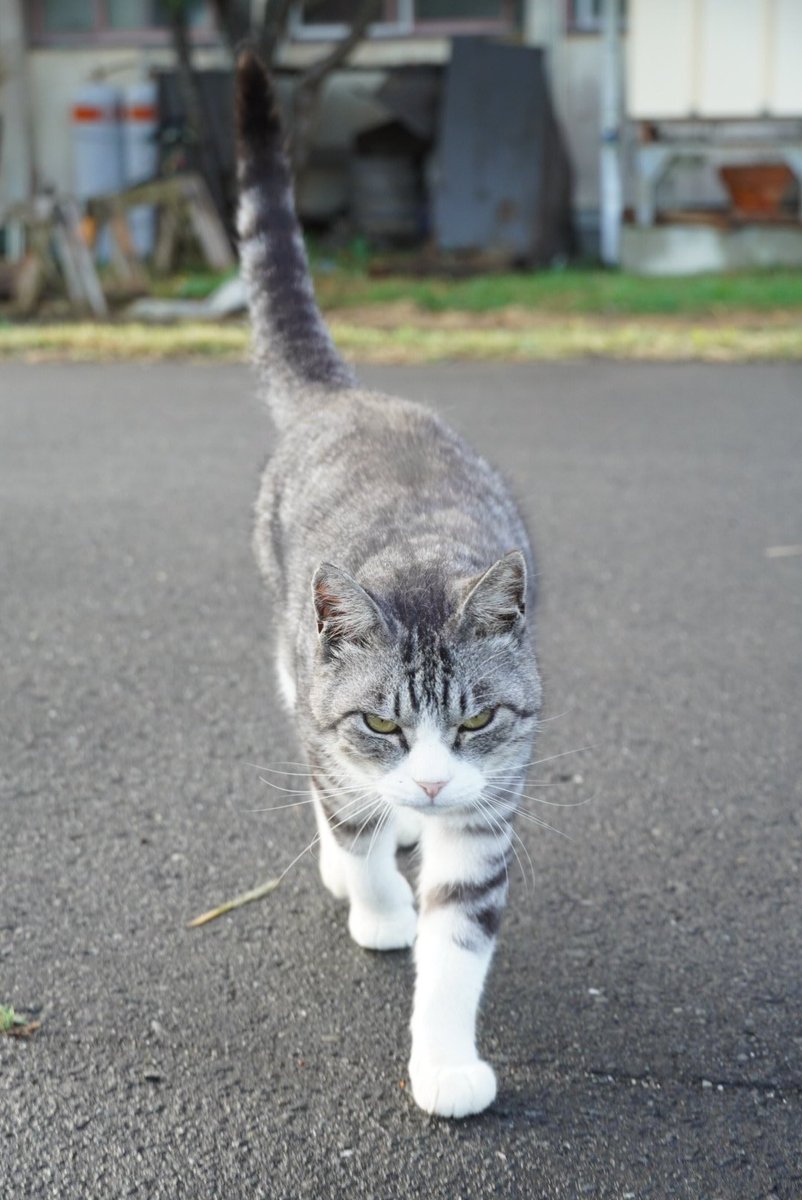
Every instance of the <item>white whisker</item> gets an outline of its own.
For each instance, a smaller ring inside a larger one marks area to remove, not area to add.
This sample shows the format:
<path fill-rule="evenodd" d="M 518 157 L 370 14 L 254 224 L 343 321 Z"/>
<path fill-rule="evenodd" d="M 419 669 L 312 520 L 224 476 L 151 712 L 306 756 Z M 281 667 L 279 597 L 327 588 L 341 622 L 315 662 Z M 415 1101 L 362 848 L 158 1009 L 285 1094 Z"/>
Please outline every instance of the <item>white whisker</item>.
<path fill-rule="evenodd" d="M 566 756 L 583 752 L 595 748 L 595 744 L 589 744 L 577 748 L 552 755 L 520 765 L 521 770 L 555 760 Z"/>
<path fill-rule="evenodd" d="M 516 796 L 518 798 L 553 807 L 570 808 L 583 806 L 591 802 L 596 796 L 588 797 L 582 800 L 570 802 L 563 802 L 553 801 L 540 797 L 532 796 L 524 792 L 518 792 L 517 789 L 505 787 L 491 779 L 488 781 L 496 792 L 505 793 Z"/>
<path fill-rule="evenodd" d="M 530 821 L 555 833 L 567 840 L 572 840 L 569 835 L 558 829 L 552 826 L 542 819 L 524 810 L 517 810 L 523 816 Z M 503 797 L 493 796 L 486 789 L 484 795 L 492 802 L 509 804 L 511 802 Z"/>

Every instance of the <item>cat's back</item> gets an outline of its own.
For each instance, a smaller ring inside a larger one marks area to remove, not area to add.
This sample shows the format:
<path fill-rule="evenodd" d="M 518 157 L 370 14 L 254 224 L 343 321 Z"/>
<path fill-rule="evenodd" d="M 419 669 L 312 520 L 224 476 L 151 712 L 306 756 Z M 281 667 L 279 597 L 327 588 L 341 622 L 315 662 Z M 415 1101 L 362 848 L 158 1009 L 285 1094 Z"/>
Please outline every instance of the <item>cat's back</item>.
<path fill-rule="evenodd" d="M 509 488 L 498 472 L 436 413 L 418 403 L 370 391 L 353 389 L 321 397 L 291 429 L 283 431 L 266 468 L 257 505 L 257 553 L 267 574 L 292 564 L 302 569 L 307 561 L 335 560 L 355 571 L 368 555 L 401 543 L 410 548 L 424 540 L 448 543 L 480 561 L 516 546 L 527 547 L 526 532 Z"/>

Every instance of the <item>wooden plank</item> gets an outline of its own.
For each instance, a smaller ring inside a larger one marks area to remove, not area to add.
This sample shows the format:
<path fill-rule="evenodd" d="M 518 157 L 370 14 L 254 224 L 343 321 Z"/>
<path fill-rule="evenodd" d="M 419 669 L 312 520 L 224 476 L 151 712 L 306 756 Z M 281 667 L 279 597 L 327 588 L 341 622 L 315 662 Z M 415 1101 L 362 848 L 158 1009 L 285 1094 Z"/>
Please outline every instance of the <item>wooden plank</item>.
<path fill-rule="evenodd" d="M 37 309 L 46 282 L 46 270 L 41 254 L 30 248 L 23 257 L 15 266 L 13 278 L 13 291 L 16 312 L 22 315 L 29 315 Z"/>
<path fill-rule="evenodd" d="M 159 215 L 159 228 L 158 237 L 153 259 L 153 270 L 158 273 L 165 274 L 171 269 L 175 253 L 179 224 L 179 215 L 177 209 L 172 206 L 168 207 L 164 206 Z"/>
<path fill-rule="evenodd" d="M 77 281 L 78 301 L 87 304 L 95 316 L 104 317 L 108 316 L 108 307 L 91 254 L 81 234 L 79 213 L 74 203 L 66 201 L 60 205 L 60 220 L 57 229 L 62 233 L 64 245 L 64 262 L 68 261 Z"/>
<path fill-rule="evenodd" d="M 204 182 L 200 177 L 196 177 L 193 184 L 192 193 L 188 198 L 188 206 L 190 218 L 195 234 L 210 267 L 217 270 L 228 270 L 236 263 L 228 238 Z"/>
<path fill-rule="evenodd" d="M 116 272 L 130 291 L 140 293 L 148 291 L 148 282 L 147 277 L 138 259 L 124 212 L 120 210 L 115 212 L 108 223 L 111 233 L 113 263 Z"/>

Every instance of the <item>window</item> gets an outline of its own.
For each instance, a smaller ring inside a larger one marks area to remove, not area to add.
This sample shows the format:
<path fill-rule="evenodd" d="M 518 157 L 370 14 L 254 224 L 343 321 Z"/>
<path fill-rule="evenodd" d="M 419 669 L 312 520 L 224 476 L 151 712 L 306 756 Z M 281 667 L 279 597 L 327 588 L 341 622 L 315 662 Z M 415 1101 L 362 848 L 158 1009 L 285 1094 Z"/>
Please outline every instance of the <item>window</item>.
<path fill-rule="evenodd" d="M 78 45 L 94 44 L 100 42 L 128 43 L 152 40 L 164 40 L 168 37 L 169 15 L 169 0 L 32 0 L 30 7 L 31 36 L 33 41 Z M 188 0 L 188 22 L 192 32 L 209 37 L 214 33 L 207 0 Z"/>
<path fill-rule="evenodd" d="M 569 29 L 575 32 L 597 33 L 601 31 L 603 18 L 604 0 L 569 0 L 568 13 L 568 21 Z M 623 26 L 626 22 L 627 10 L 627 0 L 618 0 L 621 12 L 621 22 Z"/>
<path fill-rule="evenodd" d="M 371 35 L 376 37 L 508 30 L 516 25 L 517 0 L 382 0 L 378 21 L 370 28 Z M 296 4 L 290 28 L 296 36 L 310 38 L 331 38 L 345 35 L 359 6 L 355 0 L 311 0 Z"/>

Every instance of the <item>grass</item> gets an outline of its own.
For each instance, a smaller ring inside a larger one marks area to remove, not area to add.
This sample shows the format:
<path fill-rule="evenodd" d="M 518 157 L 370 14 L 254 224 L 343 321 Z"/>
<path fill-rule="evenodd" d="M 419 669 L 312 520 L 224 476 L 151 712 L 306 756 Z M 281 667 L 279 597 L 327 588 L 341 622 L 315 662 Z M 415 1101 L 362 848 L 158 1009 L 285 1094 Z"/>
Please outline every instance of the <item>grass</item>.
<path fill-rule="evenodd" d="M 28 1038 L 41 1028 L 41 1021 L 31 1021 L 28 1017 L 19 1015 L 11 1006 L 0 1004 L 0 1034 L 18 1038 Z"/>
<path fill-rule="evenodd" d="M 21 1021 L 12 1006 L 0 1005 L 0 1033 L 6 1033 Z"/>
<path fill-rule="evenodd" d="M 802 323 L 794 319 L 700 322 L 686 319 L 566 317 L 539 317 L 528 310 L 506 310 L 499 321 L 486 315 L 463 321 L 451 313 L 422 316 L 407 304 L 371 313 L 364 309 L 352 319 L 343 311 L 330 314 L 331 334 L 346 357 L 365 363 L 429 363 L 452 360 L 487 360 L 528 361 L 594 357 L 656 361 L 699 360 L 705 361 L 802 360 Z M 249 334 L 245 322 L 218 324 L 191 322 L 170 326 L 155 326 L 138 323 L 84 323 L 0 327 L 0 359 L 21 358 L 30 361 L 159 361 L 176 358 L 240 363 L 248 358 Z"/>
<path fill-rule="evenodd" d="M 314 256 L 318 296 L 336 341 L 346 356 L 362 362 L 426 363 L 454 359 L 505 359 L 520 361 L 604 356 L 618 359 L 731 361 L 761 359 L 802 360 L 802 272 L 787 270 L 653 280 L 599 269 L 486 275 L 463 279 L 372 277 L 357 257 L 333 264 Z M 248 332 L 245 322 L 190 322 L 163 326 L 120 320 L 108 322 L 0 323 L 0 359 L 96 361 L 192 359 L 237 362 L 248 357 Z M 231 273 L 199 272 L 162 281 L 157 290 L 161 296 L 203 297 Z"/>
<path fill-rule="evenodd" d="M 392 277 L 376 279 L 362 272 L 342 270 L 323 273 L 317 269 L 316 284 L 321 306 L 330 310 L 407 301 L 424 312 L 490 313 L 512 305 L 551 314 L 611 316 L 670 315 L 682 316 L 721 315 L 738 311 L 765 312 L 776 310 L 802 309 L 802 271 L 771 271 L 670 278 L 646 278 L 619 272 L 596 270 L 568 270 L 531 273 L 489 274 L 463 279 Z"/>
<path fill-rule="evenodd" d="M 476 275 L 471 278 L 416 277 L 403 271 L 409 261 L 402 258 L 394 263 L 400 273 L 382 277 L 372 276 L 359 256 L 346 255 L 335 261 L 312 255 L 316 289 L 321 306 L 328 311 L 407 302 L 423 312 L 491 313 L 514 305 L 537 312 L 570 315 L 623 316 L 658 315 L 717 316 L 743 311 L 762 313 L 778 310 L 802 309 L 802 272 L 789 270 L 756 271 L 733 274 L 670 278 L 646 278 L 620 272 L 591 269 L 573 269 Z M 153 281 L 153 295 L 166 298 L 203 299 L 234 273 L 197 270 Z"/>

